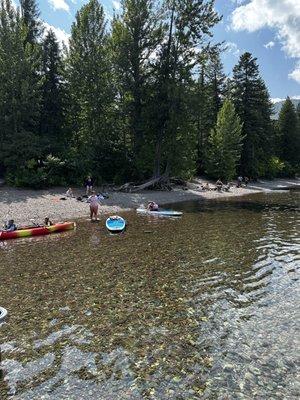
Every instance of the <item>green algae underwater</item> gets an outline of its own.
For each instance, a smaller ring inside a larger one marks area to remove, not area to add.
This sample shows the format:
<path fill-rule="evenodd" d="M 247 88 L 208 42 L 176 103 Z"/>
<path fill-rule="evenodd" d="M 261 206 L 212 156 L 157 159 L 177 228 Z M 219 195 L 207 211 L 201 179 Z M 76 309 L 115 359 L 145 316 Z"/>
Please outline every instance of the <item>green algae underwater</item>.
<path fill-rule="evenodd" d="M 105 229 L 105 215 L 97 225 L 84 220 L 78 220 L 76 231 L 46 237 L 25 239 L 1 243 L 0 275 L 1 279 L 0 305 L 8 309 L 9 317 L 0 327 L 0 337 L 3 377 L 0 383 L 0 399 L 60 399 L 208 399 L 299 398 L 296 374 L 299 363 L 296 352 L 299 347 L 299 247 L 299 192 L 260 194 L 224 200 L 182 203 L 171 207 L 184 211 L 183 217 L 175 219 L 140 216 L 132 212 L 122 214 L 128 222 L 126 234 L 110 236 Z"/>

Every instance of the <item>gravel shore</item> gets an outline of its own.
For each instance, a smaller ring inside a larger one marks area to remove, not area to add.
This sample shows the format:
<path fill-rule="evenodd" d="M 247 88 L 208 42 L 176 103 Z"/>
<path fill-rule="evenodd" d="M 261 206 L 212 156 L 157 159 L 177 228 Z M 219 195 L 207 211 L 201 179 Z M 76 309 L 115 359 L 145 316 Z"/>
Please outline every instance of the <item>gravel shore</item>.
<path fill-rule="evenodd" d="M 54 188 L 47 190 L 36 190 L 18 189 L 4 186 L 0 188 L 0 226 L 5 221 L 11 218 L 15 220 L 17 224 L 24 224 L 32 222 L 42 222 L 45 216 L 49 216 L 52 221 L 64 221 L 84 217 L 89 218 L 89 205 L 85 202 L 76 201 L 76 198 L 70 198 L 66 200 L 61 200 L 65 193 L 66 188 Z M 248 188 L 231 188 L 229 192 L 223 192 L 211 191 L 205 192 L 200 189 L 200 180 L 194 180 L 188 184 L 186 191 L 181 188 L 176 188 L 172 191 L 168 192 L 160 191 L 145 191 L 137 193 L 125 193 L 112 191 L 108 193 L 109 198 L 104 200 L 99 208 L 99 213 L 104 214 L 114 214 L 124 210 L 135 209 L 140 205 L 152 200 L 156 202 L 160 205 L 190 200 L 213 199 L 225 198 L 235 196 L 240 196 L 263 191 L 268 191 L 285 187 L 300 185 L 300 180 L 284 180 L 264 181 L 248 186 Z M 75 196 L 83 196 L 83 190 L 81 189 L 73 189 Z M 207 182 L 202 179 L 201 183 Z"/>

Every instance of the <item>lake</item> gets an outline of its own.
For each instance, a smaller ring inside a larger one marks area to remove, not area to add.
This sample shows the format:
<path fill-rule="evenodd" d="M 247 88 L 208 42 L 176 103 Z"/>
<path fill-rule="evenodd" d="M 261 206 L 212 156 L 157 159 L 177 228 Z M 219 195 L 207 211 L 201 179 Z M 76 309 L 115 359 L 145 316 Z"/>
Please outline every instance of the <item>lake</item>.
<path fill-rule="evenodd" d="M 299 223 L 299 191 L 270 194 L 260 194 L 224 200 L 191 202 L 172 205 L 174 209 L 185 211 L 183 217 L 176 219 L 140 216 L 132 212 L 122 214 L 129 221 L 126 234 L 111 236 L 104 229 L 104 216 L 98 225 L 85 220 L 78 221 L 77 231 L 37 238 L 23 239 L 0 243 L 0 305 L 8 309 L 9 317 L 0 327 L 3 378 L 0 382 L 0 398 L 29 400 L 40 399 L 54 400 L 71 399 L 179 399 L 299 399 L 299 370 L 300 306 L 299 287 L 300 246 Z"/>

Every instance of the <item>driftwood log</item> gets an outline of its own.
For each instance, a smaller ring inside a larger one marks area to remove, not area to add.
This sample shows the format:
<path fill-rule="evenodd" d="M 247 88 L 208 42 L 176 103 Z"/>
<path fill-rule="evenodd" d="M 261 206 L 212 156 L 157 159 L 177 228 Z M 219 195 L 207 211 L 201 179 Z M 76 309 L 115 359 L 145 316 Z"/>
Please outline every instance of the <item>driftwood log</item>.
<path fill-rule="evenodd" d="M 129 182 L 117 188 L 116 187 L 116 191 L 127 192 L 135 192 L 144 190 L 148 189 L 157 190 L 164 190 L 169 191 L 173 190 L 172 186 L 178 185 L 183 186 L 184 189 L 186 187 L 186 183 L 183 179 L 174 177 L 175 178 L 170 178 L 164 175 L 161 175 L 163 176 L 153 178 L 143 183 L 138 185 L 133 182 Z"/>

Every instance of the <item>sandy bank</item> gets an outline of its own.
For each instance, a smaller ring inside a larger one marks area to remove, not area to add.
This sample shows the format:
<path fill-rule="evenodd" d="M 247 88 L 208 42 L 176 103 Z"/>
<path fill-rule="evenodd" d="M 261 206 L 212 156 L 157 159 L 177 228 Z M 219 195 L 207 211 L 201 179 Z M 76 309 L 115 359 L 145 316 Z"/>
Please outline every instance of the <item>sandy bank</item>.
<path fill-rule="evenodd" d="M 30 190 L 5 187 L 0 187 L 0 226 L 2 222 L 12 217 L 19 224 L 29 223 L 31 219 L 37 222 L 42 222 L 45 216 L 49 216 L 53 221 L 59 221 L 70 220 L 75 218 L 88 217 L 89 213 L 89 204 L 75 200 L 77 199 L 60 200 L 66 190 L 63 188 L 55 188 L 48 190 Z M 99 211 L 102 213 L 115 213 L 126 210 L 137 208 L 140 204 L 144 204 L 151 200 L 155 201 L 161 205 L 191 200 L 212 199 L 228 198 L 234 196 L 240 196 L 263 191 L 270 191 L 271 189 L 289 186 L 300 186 L 300 179 L 296 180 L 285 180 L 263 181 L 245 188 L 238 188 L 234 187 L 228 192 L 222 192 L 220 193 L 215 191 L 203 192 L 199 186 L 200 180 L 195 180 L 188 184 L 188 190 L 177 188 L 170 192 L 154 191 L 146 191 L 138 193 L 133 193 L 109 192 L 109 198 L 103 201 Z M 76 196 L 82 195 L 84 190 L 75 188 L 74 192 Z"/>

